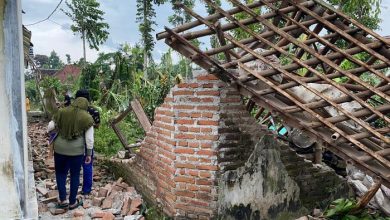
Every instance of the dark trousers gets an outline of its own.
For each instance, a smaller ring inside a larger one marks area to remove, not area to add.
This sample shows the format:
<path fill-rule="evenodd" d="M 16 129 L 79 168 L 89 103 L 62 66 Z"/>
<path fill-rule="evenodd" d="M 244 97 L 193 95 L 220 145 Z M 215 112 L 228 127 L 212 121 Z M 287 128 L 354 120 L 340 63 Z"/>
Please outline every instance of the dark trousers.
<path fill-rule="evenodd" d="M 93 158 L 94 154 L 92 150 L 91 161 L 91 163 L 87 164 L 85 162 L 85 157 L 87 156 L 84 156 L 83 165 L 82 163 L 83 171 L 83 181 L 82 192 L 85 193 L 90 193 L 92 189 L 93 177 Z"/>
<path fill-rule="evenodd" d="M 55 153 L 54 154 L 55 170 L 57 186 L 59 194 L 60 201 L 66 200 L 66 181 L 69 170 L 70 172 L 70 186 L 69 203 L 73 205 L 76 201 L 76 198 L 80 181 L 80 172 L 83 161 L 83 155 L 77 156 L 68 156 Z"/>

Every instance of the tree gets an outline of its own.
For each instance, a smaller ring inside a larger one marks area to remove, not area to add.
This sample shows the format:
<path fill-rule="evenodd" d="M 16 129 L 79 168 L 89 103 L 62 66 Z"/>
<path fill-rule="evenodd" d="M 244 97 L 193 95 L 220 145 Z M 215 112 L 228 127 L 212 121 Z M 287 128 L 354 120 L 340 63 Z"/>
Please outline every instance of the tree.
<path fill-rule="evenodd" d="M 154 20 L 154 19 L 156 15 L 155 11 L 153 7 L 153 1 L 151 0 L 137 0 L 137 16 L 136 21 L 141 24 L 139 26 L 139 30 L 141 33 L 142 43 L 144 48 L 144 52 L 143 56 L 144 62 L 144 78 L 147 79 L 148 77 L 147 69 L 148 65 L 149 62 L 148 62 L 151 57 L 152 51 L 154 47 L 154 39 L 152 35 L 153 30 L 154 32 L 153 26 L 157 24 Z"/>
<path fill-rule="evenodd" d="M 66 1 L 66 4 L 70 10 L 70 11 L 61 10 L 74 22 L 70 29 L 75 33 L 80 33 L 83 44 L 83 56 L 86 61 L 86 53 L 85 42 L 88 41 L 89 47 L 93 49 L 99 50 L 99 45 L 103 44 L 107 39 L 109 34 L 108 32 L 109 24 L 105 23 L 103 18 L 104 12 L 99 9 L 100 5 L 96 0 L 71 0 L 71 2 Z"/>
<path fill-rule="evenodd" d="M 67 62 L 67 64 L 71 64 L 71 58 L 69 54 L 66 54 Z"/>
<path fill-rule="evenodd" d="M 328 2 L 353 18 L 368 27 L 375 30 L 379 28 L 380 19 L 379 16 L 381 11 L 380 6 L 382 0 L 328 0 Z"/>
<path fill-rule="evenodd" d="M 61 69 L 64 65 L 64 64 L 60 59 L 56 52 L 53 50 L 50 54 L 49 58 L 48 59 L 48 67 L 51 69 Z"/>
<path fill-rule="evenodd" d="M 43 68 L 48 68 L 49 57 L 45 55 L 36 54 L 34 57 L 35 62 L 37 63 L 38 67 Z"/>

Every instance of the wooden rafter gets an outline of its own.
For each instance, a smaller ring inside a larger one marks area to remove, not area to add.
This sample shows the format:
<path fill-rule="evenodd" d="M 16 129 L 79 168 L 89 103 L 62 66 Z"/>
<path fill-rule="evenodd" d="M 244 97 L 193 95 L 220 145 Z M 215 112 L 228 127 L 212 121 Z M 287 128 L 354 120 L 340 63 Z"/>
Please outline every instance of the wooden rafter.
<path fill-rule="evenodd" d="M 390 46 L 384 38 L 320 0 L 260 0 L 247 5 L 238 0 L 229 0 L 235 7 L 229 10 L 224 10 L 210 0 L 203 1 L 217 12 L 208 16 L 202 16 L 182 5 L 177 5 L 196 19 L 194 21 L 157 34 L 157 39 L 165 39 L 170 46 L 200 66 L 223 80 L 236 86 L 242 95 L 249 97 L 247 108 L 252 109 L 257 105 L 256 120 L 267 110 L 267 116 L 263 121 L 272 116 L 279 116 L 284 124 L 304 130 L 321 141 L 328 148 L 338 155 L 373 175 L 381 177 L 385 185 L 390 186 L 390 141 L 389 137 L 390 89 L 390 79 L 384 72 L 390 65 Z M 193 45 L 190 40 L 214 36 L 220 43 L 219 47 L 203 50 Z M 298 87 L 317 97 L 315 101 L 306 103 L 292 91 Z M 325 95 L 314 86 L 324 84 L 340 94 L 336 98 Z M 368 74 L 378 79 L 379 83 L 374 85 L 361 79 L 362 74 Z M 238 39 L 229 34 L 234 30 L 239 30 L 250 36 L 245 39 Z M 357 103 L 361 108 L 353 112 L 342 107 L 352 102 Z M 253 62 L 261 63 L 266 68 L 259 70 L 250 67 Z M 342 62 L 350 62 L 352 67 L 348 70 L 341 67 Z M 374 126 L 371 122 L 379 119 L 383 122 L 381 127 Z M 331 115 L 325 111 L 330 108 L 335 109 L 339 115 Z M 260 24 L 263 29 L 259 31 L 251 28 L 252 24 Z M 272 56 L 278 60 L 287 59 L 285 63 L 276 63 L 271 61 Z M 368 57 L 367 62 L 357 58 L 360 53 Z M 345 78 L 347 83 L 339 83 L 334 80 L 340 78 Z M 266 13 L 259 14 L 260 7 L 268 9 Z M 246 15 L 246 18 L 239 20 L 235 14 Z M 357 126 L 352 128 L 344 123 L 353 123 Z M 346 47 L 339 46 L 341 39 Z M 299 74 L 299 70 L 305 70 L 304 74 Z M 218 57 L 226 57 L 219 61 Z M 275 80 L 279 76 L 283 80 Z M 256 86 L 260 81 L 262 86 Z"/>

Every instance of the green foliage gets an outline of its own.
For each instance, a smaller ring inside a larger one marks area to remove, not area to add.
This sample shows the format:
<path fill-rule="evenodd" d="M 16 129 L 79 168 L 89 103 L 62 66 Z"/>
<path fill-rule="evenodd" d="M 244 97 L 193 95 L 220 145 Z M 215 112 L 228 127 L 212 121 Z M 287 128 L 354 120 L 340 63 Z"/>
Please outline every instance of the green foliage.
<path fill-rule="evenodd" d="M 153 7 L 153 1 L 149 0 L 137 0 L 137 16 L 136 20 L 139 24 L 140 22 L 139 28 L 140 34 L 141 32 L 142 42 L 143 46 L 145 50 L 147 56 L 151 57 L 151 53 L 154 47 L 154 38 L 152 35 L 153 30 L 154 32 L 153 26 L 157 25 L 154 19 L 156 15 L 155 11 Z"/>
<path fill-rule="evenodd" d="M 40 81 L 40 85 L 44 92 L 46 89 L 53 88 L 56 92 L 57 94 L 61 94 L 64 88 L 63 85 L 59 79 L 55 77 L 47 76 Z"/>
<path fill-rule="evenodd" d="M 25 91 L 26 97 L 28 97 L 31 103 L 38 103 L 39 101 L 39 95 L 37 90 L 36 89 L 36 85 L 35 80 L 29 80 L 25 82 Z"/>
<path fill-rule="evenodd" d="M 149 118 L 153 119 L 155 108 L 161 104 L 169 90 L 181 76 L 180 73 L 184 73 L 187 77 L 192 75 L 190 62 L 185 59 L 180 60 L 178 64 L 173 64 L 171 50 L 162 56 L 161 63 L 151 65 L 148 69 L 151 74 L 148 79 L 144 79 L 143 64 L 143 48 L 138 45 L 132 47 L 126 44 L 117 51 L 112 53 L 101 53 L 95 62 L 87 65 L 82 72 L 79 83 L 79 87 L 89 89 L 92 98 L 97 106 L 102 107 L 101 115 L 102 117 L 100 128 L 96 130 L 95 138 L 96 140 L 96 151 L 108 155 L 116 153 L 119 149 L 123 148 L 118 138 L 110 126 L 109 120 L 123 111 L 128 107 L 131 100 L 137 98 L 140 102 Z M 141 127 L 133 114 L 129 114 L 124 121 L 120 122 L 119 127 L 130 143 L 143 136 Z"/>
<path fill-rule="evenodd" d="M 50 56 L 48 58 L 48 68 L 53 69 L 61 69 L 64 65 L 64 64 L 59 57 L 55 51 L 53 50 L 50 54 Z"/>
<path fill-rule="evenodd" d="M 383 0 L 328 0 L 328 2 L 356 20 L 368 27 L 376 31 L 379 27 L 380 20 L 379 16 L 381 11 L 380 5 Z"/>
<path fill-rule="evenodd" d="M 71 59 L 70 54 L 66 54 L 67 62 L 67 64 L 71 64 Z"/>
<path fill-rule="evenodd" d="M 117 136 L 113 130 L 110 125 L 110 120 L 119 113 L 112 110 L 106 109 L 98 109 L 101 113 L 101 123 L 98 129 L 95 130 L 95 150 L 99 153 L 109 156 L 116 154 L 119 150 L 123 149 L 123 145 L 120 142 Z M 136 120 L 134 115 L 130 114 L 129 116 L 125 118 L 121 123 L 120 121 L 119 127 L 130 143 L 134 143 L 137 139 L 141 138 L 144 134 L 142 129 Z"/>
<path fill-rule="evenodd" d="M 173 14 L 168 17 L 168 21 L 173 25 L 176 26 L 181 25 L 185 23 L 189 22 L 192 20 L 192 16 L 187 13 L 180 8 L 175 5 L 176 1 L 177 3 L 181 3 L 192 10 L 195 5 L 195 0 L 171 0 L 172 8 L 174 12 Z"/>
<path fill-rule="evenodd" d="M 49 57 L 45 55 L 36 54 L 34 57 L 34 59 L 37 64 L 40 68 L 47 68 L 45 69 L 49 68 L 48 61 L 49 63 Z"/>
<path fill-rule="evenodd" d="M 332 202 L 330 206 L 325 210 L 324 215 L 327 219 L 336 220 L 390 220 L 390 218 L 388 218 L 380 216 L 380 213 L 374 212 L 375 213 L 370 212 L 370 214 L 367 209 L 355 210 L 354 210 L 357 206 L 357 202 L 354 200 L 344 198 L 340 198 Z"/>
<path fill-rule="evenodd" d="M 80 33 L 84 44 L 86 39 L 90 48 L 93 49 L 99 50 L 99 45 L 103 44 L 107 39 L 109 34 L 108 30 L 109 26 L 107 23 L 103 22 L 104 18 L 103 19 L 104 12 L 99 9 L 100 5 L 96 0 L 73 0 L 69 1 L 65 2 L 70 11 L 62 10 L 73 22 L 71 29 L 74 33 Z M 85 53 L 85 47 L 84 50 L 84 60 L 86 60 Z"/>

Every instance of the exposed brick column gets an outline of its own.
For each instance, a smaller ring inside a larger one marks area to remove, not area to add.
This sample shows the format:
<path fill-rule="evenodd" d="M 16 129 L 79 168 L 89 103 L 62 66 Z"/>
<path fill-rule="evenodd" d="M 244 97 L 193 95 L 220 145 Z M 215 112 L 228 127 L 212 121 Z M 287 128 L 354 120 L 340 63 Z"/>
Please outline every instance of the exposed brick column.
<path fill-rule="evenodd" d="M 221 81 L 213 75 L 204 73 L 198 75 L 192 80 L 176 85 L 167 96 L 163 104 L 156 109 L 152 128 L 147 134 L 133 163 L 129 165 L 126 178 L 142 193 L 147 201 L 161 206 L 165 213 L 178 219 L 184 218 L 197 219 L 209 219 L 217 215 L 218 190 L 218 179 L 221 171 L 228 170 L 241 165 L 245 162 L 251 151 L 255 135 L 248 135 L 253 132 L 246 123 L 255 124 L 254 120 L 246 111 L 238 92 Z"/>
<path fill-rule="evenodd" d="M 229 109 L 226 104 L 237 106 L 242 104 L 239 95 L 231 90 L 225 91 L 226 85 L 211 74 L 196 76 L 194 80 L 175 86 L 166 97 L 164 104 L 156 109 L 154 122 L 151 130 L 146 136 L 136 160 L 138 169 L 146 170 L 147 174 L 141 177 L 142 181 L 137 181 L 149 192 L 151 199 L 155 199 L 160 202 L 165 212 L 172 216 L 200 219 L 208 219 L 216 214 L 218 194 L 216 185 L 219 168 L 218 163 L 218 152 L 220 145 L 219 141 L 221 129 L 221 109 Z"/>

